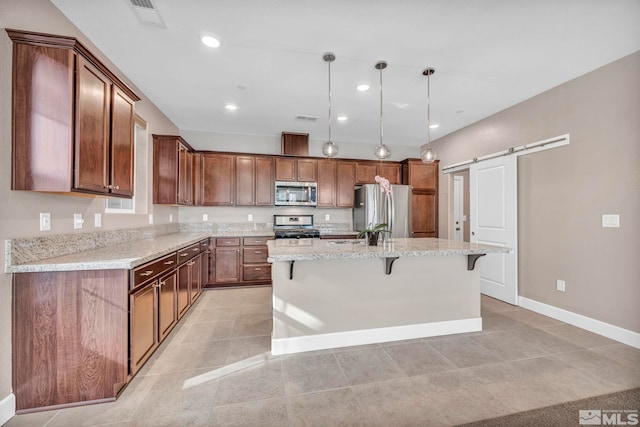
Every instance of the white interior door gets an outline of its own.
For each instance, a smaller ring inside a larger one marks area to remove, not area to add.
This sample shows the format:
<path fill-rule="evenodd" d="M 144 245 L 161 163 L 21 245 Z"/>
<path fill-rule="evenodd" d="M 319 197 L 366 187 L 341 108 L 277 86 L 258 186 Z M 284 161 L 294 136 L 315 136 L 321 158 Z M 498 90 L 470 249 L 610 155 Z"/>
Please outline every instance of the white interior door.
<path fill-rule="evenodd" d="M 470 167 L 470 212 L 471 242 L 512 248 L 512 253 L 504 254 L 489 254 L 479 260 L 478 265 L 481 275 L 481 293 L 501 300 L 511 304 L 517 305 L 518 288 L 517 283 L 517 157 L 513 154 L 474 163 Z"/>

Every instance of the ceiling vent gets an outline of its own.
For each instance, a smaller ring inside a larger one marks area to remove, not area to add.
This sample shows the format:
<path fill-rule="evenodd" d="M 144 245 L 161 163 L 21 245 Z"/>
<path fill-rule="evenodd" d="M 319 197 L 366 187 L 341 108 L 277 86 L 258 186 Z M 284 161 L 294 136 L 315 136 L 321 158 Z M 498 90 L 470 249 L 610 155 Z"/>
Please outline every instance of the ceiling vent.
<path fill-rule="evenodd" d="M 296 115 L 295 119 L 297 120 L 314 122 L 317 121 L 318 117 L 314 116 L 302 115 Z"/>
<path fill-rule="evenodd" d="M 133 10 L 138 19 L 141 23 L 147 25 L 151 25 L 166 28 L 166 25 L 163 20 L 158 11 L 153 4 L 152 0 L 129 0 Z"/>

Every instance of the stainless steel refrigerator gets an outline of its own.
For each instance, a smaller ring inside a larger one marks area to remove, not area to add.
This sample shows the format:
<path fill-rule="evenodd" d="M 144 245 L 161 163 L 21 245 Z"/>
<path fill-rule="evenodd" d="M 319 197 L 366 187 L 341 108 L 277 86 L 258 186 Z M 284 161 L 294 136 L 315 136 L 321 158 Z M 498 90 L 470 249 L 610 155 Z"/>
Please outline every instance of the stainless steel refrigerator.
<path fill-rule="evenodd" d="M 387 229 L 391 231 L 388 236 L 397 238 L 406 237 L 411 237 L 411 191 L 412 187 L 409 185 L 391 185 L 391 198 L 382 192 L 379 184 L 367 184 L 355 187 L 355 191 L 353 215 L 353 222 L 354 230 L 358 231 L 375 226 L 376 224 L 385 223 L 388 225 Z"/>

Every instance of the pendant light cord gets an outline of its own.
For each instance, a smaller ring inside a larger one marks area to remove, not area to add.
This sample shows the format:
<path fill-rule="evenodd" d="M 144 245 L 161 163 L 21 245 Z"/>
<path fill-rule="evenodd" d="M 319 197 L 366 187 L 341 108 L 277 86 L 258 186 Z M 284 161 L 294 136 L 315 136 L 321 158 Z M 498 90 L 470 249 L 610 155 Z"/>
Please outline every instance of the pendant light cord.
<path fill-rule="evenodd" d="M 384 67 L 381 65 L 379 69 L 380 71 L 380 124 L 380 146 L 384 145 L 383 144 L 383 92 L 382 75 L 382 71 Z"/>
<path fill-rule="evenodd" d="M 328 124 L 329 134 L 328 141 L 331 142 L 331 61 L 327 61 L 328 65 L 328 99 L 329 103 L 328 114 Z"/>
<path fill-rule="evenodd" d="M 427 131 L 428 141 L 427 145 L 430 149 L 430 139 L 431 141 L 430 134 L 431 125 L 430 116 L 430 74 L 428 74 L 427 77 L 427 127 Z"/>

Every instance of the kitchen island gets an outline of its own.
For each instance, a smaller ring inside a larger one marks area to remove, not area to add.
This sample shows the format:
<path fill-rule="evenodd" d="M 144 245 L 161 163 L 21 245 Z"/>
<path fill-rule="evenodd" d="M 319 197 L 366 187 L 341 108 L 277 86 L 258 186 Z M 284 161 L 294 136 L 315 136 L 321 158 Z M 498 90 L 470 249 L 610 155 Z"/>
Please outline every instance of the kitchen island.
<path fill-rule="evenodd" d="M 366 246 L 363 240 L 286 239 L 270 241 L 268 261 L 272 263 L 273 313 L 272 354 L 281 354 L 477 331 L 483 329 L 480 314 L 480 274 L 474 263 L 485 254 L 502 254 L 510 252 L 508 248 L 432 238 L 395 238 L 378 246 Z"/>

